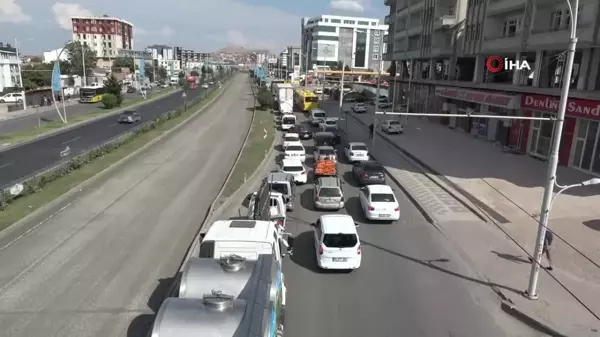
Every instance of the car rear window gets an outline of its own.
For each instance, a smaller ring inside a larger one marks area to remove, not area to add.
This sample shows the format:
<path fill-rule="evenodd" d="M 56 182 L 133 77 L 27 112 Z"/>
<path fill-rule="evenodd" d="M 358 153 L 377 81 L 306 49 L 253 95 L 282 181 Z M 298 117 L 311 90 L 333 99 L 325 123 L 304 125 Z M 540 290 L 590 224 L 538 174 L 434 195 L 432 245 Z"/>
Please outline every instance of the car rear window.
<path fill-rule="evenodd" d="M 326 114 L 322 112 L 317 112 L 313 113 L 313 116 L 316 118 L 322 118 L 326 117 Z"/>
<path fill-rule="evenodd" d="M 271 191 L 278 192 L 284 195 L 288 195 L 288 185 L 283 183 L 279 183 L 273 182 L 275 183 L 270 183 L 270 187 Z"/>
<path fill-rule="evenodd" d="M 286 151 L 304 151 L 303 147 L 295 145 L 291 145 L 286 148 Z"/>
<path fill-rule="evenodd" d="M 319 191 L 319 196 L 322 197 L 341 197 L 342 195 L 341 190 L 340 192 L 339 188 L 327 187 L 322 187 Z"/>
<path fill-rule="evenodd" d="M 382 172 L 383 170 L 383 168 L 381 164 L 377 163 L 368 163 L 363 165 L 363 170 L 367 171 L 378 172 Z"/>
<path fill-rule="evenodd" d="M 325 234 L 323 238 L 323 245 L 329 248 L 350 248 L 355 247 L 358 242 L 358 237 L 354 234 L 343 234 Z"/>
<path fill-rule="evenodd" d="M 301 166 L 284 166 L 283 169 L 284 172 L 299 172 L 303 171 L 303 167 Z"/>
<path fill-rule="evenodd" d="M 319 155 L 331 155 L 335 154 L 335 151 L 332 149 L 319 149 Z"/>
<path fill-rule="evenodd" d="M 337 125 L 337 121 L 329 120 L 330 121 L 325 121 L 325 124 L 328 125 Z"/>
<path fill-rule="evenodd" d="M 298 139 L 298 137 L 296 136 L 292 136 L 286 135 L 284 139 L 287 141 L 297 141 Z"/>
<path fill-rule="evenodd" d="M 368 148 L 366 146 L 362 145 L 353 145 L 352 148 L 353 151 L 368 151 Z"/>
<path fill-rule="evenodd" d="M 371 201 L 374 202 L 394 202 L 395 200 L 395 198 L 393 194 L 383 193 L 373 193 L 375 194 L 371 194 Z"/>
<path fill-rule="evenodd" d="M 289 117 L 285 117 L 282 119 L 282 123 L 287 124 L 294 124 L 296 120 L 297 119 Z"/>
<path fill-rule="evenodd" d="M 389 121 L 389 124 L 392 125 L 400 125 L 400 122 L 398 121 Z"/>

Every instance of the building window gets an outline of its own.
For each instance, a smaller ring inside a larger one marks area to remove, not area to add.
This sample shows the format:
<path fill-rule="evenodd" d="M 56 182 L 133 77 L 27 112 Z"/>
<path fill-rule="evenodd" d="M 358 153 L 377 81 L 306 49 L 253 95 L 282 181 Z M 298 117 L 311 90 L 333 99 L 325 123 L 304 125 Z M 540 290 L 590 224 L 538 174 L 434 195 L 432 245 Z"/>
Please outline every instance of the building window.
<path fill-rule="evenodd" d="M 516 36 L 517 32 L 520 30 L 521 20 L 520 18 L 514 18 L 516 19 L 511 19 L 504 22 L 504 24 L 502 34 L 505 37 L 512 37 Z"/>
<path fill-rule="evenodd" d="M 377 22 L 371 22 L 372 27 L 373 26 L 376 26 L 377 24 Z"/>
<path fill-rule="evenodd" d="M 370 22 L 363 21 L 358 21 L 358 25 L 367 25 L 368 27 L 369 23 Z"/>
<path fill-rule="evenodd" d="M 373 48 L 373 52 L 378 53 L 379 51 L 379 45 L 374 45 Z"/>
<path fill-rule="evenodd" d="M 344 20 L 343 23 L 345 24 L 352 25 L 356 24 L 356 22 L 351 20 Z"/>
<path fill-rule="evenodd" d="M 331 19 L 331 21 L 329 22 L 333 23 L 337 23 L 337 24 L 341 23 L 341 20 L 339 19 Z"/>
<path fill-rule="evenodd" d="M 554 30 L 559 30 L 561 29 L 562 17 L 562 11 L 559 10 L 552 13 L 551 14 L 551 29 Z"/>
<path fill-rule="evenodd" d="M 314 31 L 317 32 L 330 32 L 335 33 L 336 31 L 336 27 L 330 26 L 317 26 Z"/>
<path fill-rule="evenodd" d="M 379 55 L 375 53 L 373 54 L 372 55 L 372 59 L 374 60 L 378 60 L 379 59 Z"/>
<path fill-rule="evenodd" d="M 476 25 L 476 31 L 475 36 L 476 40 L 482 39 L 481 38 L 481 25 L 482 24 L 478 23 Z"/>
<path fill-rule="evenodd" d="M 356 38 L 355 61 L 355 67 L 361 67 L 361 68 L 366 66 L 366 61 L 367 57 L 366 52 L 366 47 L 367 33 L 365 32 L 357 32 L 356 34 Z"/>
<path fill-rule="evenodd" d="M 448 15 L 455 15 L 455 5 L 450 5 L 448 8 Z"/>

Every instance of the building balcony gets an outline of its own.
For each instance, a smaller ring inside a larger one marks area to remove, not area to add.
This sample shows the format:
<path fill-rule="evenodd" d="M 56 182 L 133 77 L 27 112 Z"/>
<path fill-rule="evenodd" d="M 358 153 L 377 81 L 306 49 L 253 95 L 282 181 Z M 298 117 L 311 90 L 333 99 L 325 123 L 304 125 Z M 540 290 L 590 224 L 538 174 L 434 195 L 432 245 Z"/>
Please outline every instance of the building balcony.
<path fill-rule="evenodd" d="M 435 30 L 449 28 L 456 25 L 457 23 L 457 19 L 455 15 L 444 15 L 435 19 L 433 25 L 433 29 Z"/>
<path fill-rule="evenodd" d="M 556 28 L 534 29 L 531 31 L 528 43 L 528 47 L 535 49 L 562 49 L 567 47 L 570 35 L 570 31 L 569 27 L 564 27 L 564 29 L 557 30 Z M 577 44 L 578 48 L 593 45 L 594 41 L 594 25 L 589 22 L 584 23 L 579 23 L 577 26 Z"/>
<path fill-rule="evenodd" d="M 520 9 L 524 10 L 527 0 L 490 0 L 487 6 L 486 15 L 489 16 L 499 15 L 507 13 L 516 11 Z"/>
<path fill-rule="evenodd" d="M 402 58 L 407 59 L 416 59 L 421 57 L 421 50 L 417 48 L 418 49 L 414 49 L 406 51 L 405 56 Z"/>
<path fill-rule="evenodd" d="M 400 17 L 408 15 L 410 13 L 414 13 L 420 11 L 422 11 L 424 7 L 425 1 L 419 1 L 417 0 L 418 2 L 406 7 L 400 8 L 396 10 L 396 17 Z"/>
<path fill-rule="evenodd" d="M 445 46 L 433 47 L 432 46 L 431 51 L 429 57 L 435 58 L 436 57 L 451 57 L 453 54 L 453 49 L 451 45 L 443 45 Z"/>
<path fill-rule="evenodd" d="M 419 35 L 422 33 L 423 27 L 420 25 L 415 26 L 411 27 L 406 31 L 408 36 L 412 36 Z"/>
<path fill-rule="evenodd" d="M 492 36 L 484 37 L 484 40 L 482 44 L 482 52 L 491 52 L 514 51 L 519 51 L 521 48 L 522 39 L 522 35 L 518 34 L 513 36 Z"/>
<path fill-rule="evenodd" d="M 390 15 L 386 15 L 384 18 L 384 23 L 385 25 L 389 25 L 390 23 Z"/>

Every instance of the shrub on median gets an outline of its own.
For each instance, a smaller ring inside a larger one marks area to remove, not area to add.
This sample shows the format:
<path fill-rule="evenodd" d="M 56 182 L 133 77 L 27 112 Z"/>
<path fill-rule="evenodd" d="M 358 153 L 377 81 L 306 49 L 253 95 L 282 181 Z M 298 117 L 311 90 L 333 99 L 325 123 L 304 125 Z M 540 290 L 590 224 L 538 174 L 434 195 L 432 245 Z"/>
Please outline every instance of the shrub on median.
<path fill-rule="evenodd" d="M 105 95 L 104 93 L 102 100 L 102 105 L 103 103 L 105 109 L 112 109 L 118 106 L 118 100 L 116 96 L 110 93 L 106 93 Z"/>

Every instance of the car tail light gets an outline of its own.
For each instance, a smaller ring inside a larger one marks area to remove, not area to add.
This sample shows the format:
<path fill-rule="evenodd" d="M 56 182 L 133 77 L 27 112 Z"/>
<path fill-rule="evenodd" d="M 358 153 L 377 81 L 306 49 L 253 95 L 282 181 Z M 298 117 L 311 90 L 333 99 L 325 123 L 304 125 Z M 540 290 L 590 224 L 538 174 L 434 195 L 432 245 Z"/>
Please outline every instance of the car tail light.
<path fill-rule="evenodd" d="M 368 176 L 368 174 L 366 173 L 362 173 L 362 175 L 360 175 L 364 178 L 367 178 Z"/>
<path fill-rule="evenodd" d="M 400 209 L 401 208 L 397 207 L 393 210 L 396 211 L 400 211 Z"/>
<path fill-rule="evenodd" d="M 360 255 L 361 255 L 361 251 L 362 252 L 360 244 L 359 245 L 357 249 L 357 254 Z"/>
<path fill-rule="evenodd" d="M 369 211 L 373 211 L 376 209 L 373 207 L 369 206 L 368 209 Z"/>
<path fill-rule="evenodd" d="M 316 196 L 315 199 L 315 201 L 319 201 L 320 200 L 319 196 Z"/>
<path fill-rule="evenodd" d="M 324 250 L 323 245 L 320 245 L 319 248 L 319 253 L 321 256 L 324 252 Z"/>

